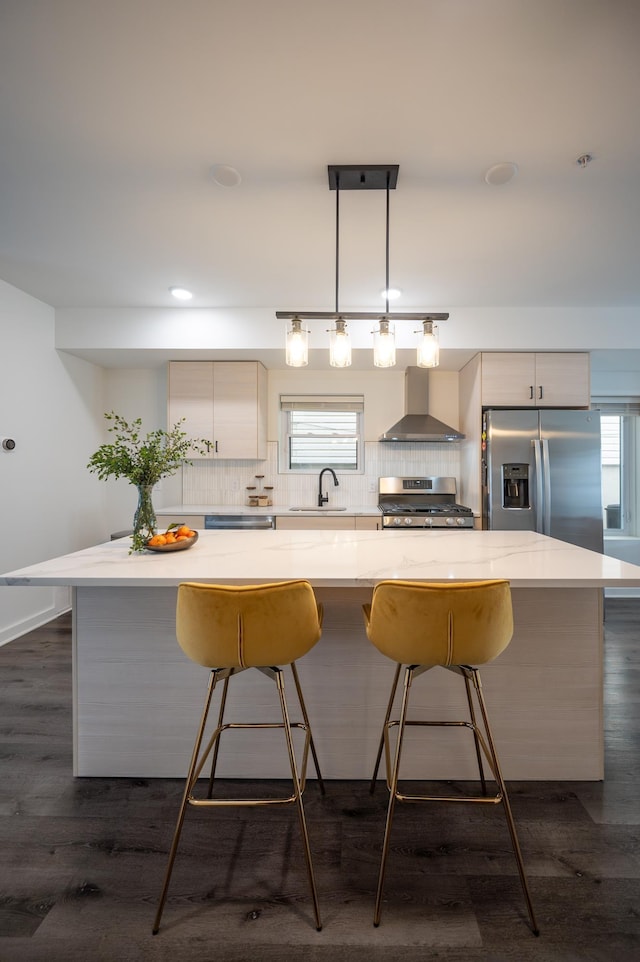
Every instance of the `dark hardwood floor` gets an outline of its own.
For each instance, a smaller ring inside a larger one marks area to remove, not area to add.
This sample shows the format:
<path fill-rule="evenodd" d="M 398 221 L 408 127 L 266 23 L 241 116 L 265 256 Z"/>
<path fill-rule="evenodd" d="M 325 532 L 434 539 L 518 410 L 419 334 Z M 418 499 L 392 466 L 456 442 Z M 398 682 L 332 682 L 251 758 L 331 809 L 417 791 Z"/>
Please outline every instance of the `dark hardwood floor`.
<path fill-rule="evenodd" d="M 501 809 L 488 806 L 400 806 L 396 814 L 381 926 L 373 928 L 372 912 L 386 801 L 382 786 L 372 798 L 363 782 L 329 782 L 325 798 L 309 780 L 305 799 L 324 924 L 320 933 L 314 929 L 294 808 L 233 810 L 214 815 L 189 810 L 160 934 L 151 936 L 151 927 L 182 787 L 179 780 L 74 779 L 71 774 L 71 678 L 70 619 L 66 616 L 0 649 L 0 962 L 167 962 L 177 960 L 228 962 L 399 962 L 436 959 L 448 962 L 625 962 L 640 959 L 640 646 L 640 601 L 608 601 L 605 634 L 606 782 L 522 782 L 509 785 L 541 934 L 535 939 L 529 928 Z"/>

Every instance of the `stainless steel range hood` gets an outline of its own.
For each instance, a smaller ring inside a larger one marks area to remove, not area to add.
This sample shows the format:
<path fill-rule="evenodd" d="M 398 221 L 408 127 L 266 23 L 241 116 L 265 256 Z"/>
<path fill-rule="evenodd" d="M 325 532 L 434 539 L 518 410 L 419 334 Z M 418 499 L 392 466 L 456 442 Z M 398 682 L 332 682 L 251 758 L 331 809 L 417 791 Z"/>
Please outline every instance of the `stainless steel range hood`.
<path fill-rule="evenodd" d="M 449 442 L 463 440 L 465 435 L 428 414 L 429 382 L 429 370 L 417 367 L 407 367 L 405 374 L 405 415 L 380 436 L 379 442 Z"/>

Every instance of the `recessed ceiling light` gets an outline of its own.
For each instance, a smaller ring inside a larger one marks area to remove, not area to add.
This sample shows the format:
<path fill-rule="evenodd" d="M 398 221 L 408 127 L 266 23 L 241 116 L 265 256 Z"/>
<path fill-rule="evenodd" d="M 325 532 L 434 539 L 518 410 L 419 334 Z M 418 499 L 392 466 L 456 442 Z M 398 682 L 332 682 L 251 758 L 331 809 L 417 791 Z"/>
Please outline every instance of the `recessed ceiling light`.
<path fill-rule="evenodd" d="M 237 186 L 241 183 L 241 176 L 238 170 L 230 165 L 216 164 L 211 167 L 211 177 L 218 186 L 229 188 Z"/>
<path fill-rule="evenodd" d="M 176 299 L 185 301 L 192 299 L 193 295 L 190 291 L 184 288 L 175 286 L 169 288 L 170 292 Z"/>
<path fill-rule="evenodd" d="M 486 171 L 484 179 L 487 184 L 494 186 L 498 186 L 503 185 L 511 181 L 518 171 L 517 165 L 512 162 L 501 162 L 492 166 Z"/>
<path fill-rule="evenodd" d="M 401 289 L 395 288 L 390 288 L 387 290 L 381 290 L 381 298 L 391 300 L 396 300 L 400 298 L 402 293 Z"/>

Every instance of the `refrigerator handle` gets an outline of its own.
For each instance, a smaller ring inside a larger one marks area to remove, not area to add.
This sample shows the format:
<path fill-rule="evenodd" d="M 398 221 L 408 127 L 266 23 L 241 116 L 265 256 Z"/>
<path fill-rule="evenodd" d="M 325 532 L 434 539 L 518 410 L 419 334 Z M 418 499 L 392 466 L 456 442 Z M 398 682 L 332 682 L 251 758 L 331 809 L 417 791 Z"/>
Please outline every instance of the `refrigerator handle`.
<path fill-rule="evenodd" d="M 544 510 L 544 494 L 543 473 L 541 444 L 540 440 L 534 439 L 532 443 L 534 450 L 536 495 L 535 498 L 535 529 L 537 533 L 545 533 L 543 528 Z"/>
<path fill-rule="evenodd" d="M 543 533 L 550 536 L 551 530 L 551 491 L 549 443 L 546 438 L 540 442 L 542 449 L 542 455 L 544 478 L 543 482 L 544 486 L 544 516 Z"/>

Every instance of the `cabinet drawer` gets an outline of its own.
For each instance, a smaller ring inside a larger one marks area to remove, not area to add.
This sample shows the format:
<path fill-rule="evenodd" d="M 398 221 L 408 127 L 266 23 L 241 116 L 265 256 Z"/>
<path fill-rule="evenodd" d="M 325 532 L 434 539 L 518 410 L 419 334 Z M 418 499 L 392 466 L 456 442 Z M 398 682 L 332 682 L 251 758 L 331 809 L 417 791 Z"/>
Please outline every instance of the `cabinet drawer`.
<path fill-rule="evenodd" d="M 278 516 L 276 519 L 276 528 L 280 530 L 351 530 L 355 529 L 355 520 L 354 516 L 330 517 L 322 517 L 312 516 L 298 517 Z"/>
<path fill-rule="evenodd" d="M 170 523 L 179 522 L 187 525 L 193 529 L 201 530 L 204 529 L 204 516 L 200 515 L 192 515 L 184 514 L 164 515 L 157 515 L 157 526 L 159 530 L 165 530 Z"/>
<path fill-rule="evenodd" d="M 374 516 L 355 516 L 355 528 L 358 530 L 377 530 L 381 528 L 381 520 Z"/>

